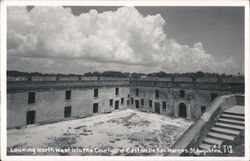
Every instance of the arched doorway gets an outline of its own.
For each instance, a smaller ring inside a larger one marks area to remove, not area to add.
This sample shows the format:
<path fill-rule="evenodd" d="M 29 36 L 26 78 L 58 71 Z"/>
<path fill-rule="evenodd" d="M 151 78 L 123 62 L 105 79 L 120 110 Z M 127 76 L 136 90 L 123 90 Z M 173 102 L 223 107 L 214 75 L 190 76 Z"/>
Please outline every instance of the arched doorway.
<path fill-rule="evenodd" d="M 183 117 L 186 118 L 187 114 L 187 109 L 185 104 L 184 103 L 180 103 L 179 106 L 179 117 Z"/>

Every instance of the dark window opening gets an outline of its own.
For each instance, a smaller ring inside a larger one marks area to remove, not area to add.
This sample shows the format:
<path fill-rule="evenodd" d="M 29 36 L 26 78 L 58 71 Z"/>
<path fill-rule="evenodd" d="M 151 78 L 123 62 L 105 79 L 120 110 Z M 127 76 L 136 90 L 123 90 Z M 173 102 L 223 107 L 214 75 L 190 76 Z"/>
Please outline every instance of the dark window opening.
<path fill-rule="evenodd" d="M 204 113 L 206 109 L 206 106 L 201 106 L 201 113 Z"/>
<path fill-rule="evenodd" d="M 65 94 L 65 98 L 66 100 L 70 100 L 71 98 L 71 90 L 66 90 Z"/>
<path fill-rule="evenodd" d="M 222 83 L 222 79 L 220 78 L 218 78 L 217 81 L 218 83 Z"/>
<path fill-rule="evenodd" d="M 196 77 L 193 77 L 192 80 L 194 82 L 196 82 Z"/>
<path fill-rule="evenodd" d="M 180 97 L 183 97 L 184 99 L 185 95 L 185 91 L 184 90 L 180 90 L 179 93 Z"/>
<path fill-rule="evenodd" d="M 152 107 L 152 100 L 149 100 L 149 107 Z"/>
<path fill-rule="evenodd" d="M 159 98 L 159 90 L 155 90 L 155 98 Z"/>
<path fill-rule="evenodd" d="M 28 95 L 28 102 L 29 104 L 34 103 L 35 103 L 35 99 L 36 93 L 34 92 L 29 92 Z"/>
<path fill-rule="evenodd" d="M 128 98 L 131 96 L 128 94 L 127 97 Z"/>
<path fill-rule="evenodd" d="M 129 102 L 130 103 L 128 99 L 127 101 L 127 106 L 129 106 Z"/>
<path fill-rule="evenodd" d="M 119 95 L 119 88 L 116 88 L 115 91 L 115 95 Z"/>
<path fill-rule="evenodd" d="M 71 117 L 71 106 L 66 106 L 64 109 L 64 116 L 65 118 L 70 117 Z"/>
<path fill-rule="evenodd" d="M 121 103 L 123 106 L 124 102 L 124 98 L 121 98 Z"/>
<path fill-rule="evenodd" d="M 144 99 L 141 99 L 141 105 L 144 106 Z"/>
<path fill-rule="evenodd" d="M 131 99 L 131 104 L 134 104 L 134 100 L 132 96 Z"/>
<path fill-rule="evenodd" d="M 210 98 L 211 96 L 211 102 L 217 97 L 217 93 L 211 93 Z"/>
<path fill-rule="evenodd" d="M 165 111 L 166 109 L 166 102 L 164 100 L 162 103 L 163 106 L 162 107 Z"/>
<path fill-rule="evenodd" d="M 119 109 L 119 101 L 115 101 L 115 109 Z"/>
<path fill-rule="evenodd" d="M 139 88 L 136 88 L 136 96 L 139 96 Z"/>
<path fill-rule="evenodd" d="M 94 89 L 94 97 L 98 97 L 98 89 L 96 89 L 98 88 Z"/>
<path fill-rule="evenodd" d="M 113 106 L 113 99 L 110 99 L 110 106 Z"/>
<path fill-rule="evenodd" d="M 93 103 L 93 113 L 98 113 L 98 109 L 99 105 L 98 103 Z"/>
<path fill-rule="evenodd" d="M 27 125 L 32 124 L 36 123 L 35 122 L 35 111 L 27 111 L 26 122 Z"/>

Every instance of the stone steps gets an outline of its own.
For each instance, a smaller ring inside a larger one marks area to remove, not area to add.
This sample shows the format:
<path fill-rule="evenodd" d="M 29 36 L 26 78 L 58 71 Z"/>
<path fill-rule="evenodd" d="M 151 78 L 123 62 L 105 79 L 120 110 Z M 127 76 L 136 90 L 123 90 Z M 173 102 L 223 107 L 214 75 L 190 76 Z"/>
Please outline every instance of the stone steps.
<path fill-rule="evenodd" d="M 229 119 L 224 118 L 220 118 L 219 120 L 218 118 L 218 122 L 227 123 L 237 125 L 242 125 L 243 126 L 244 125 L 244 121 L 240 120 L 242 121 Z"/>
<path fill-rule="evenodd" d="M 217 139 L 208 137 L 207 137 L 202 141 L 205 143 L 212 145 L 221 145 L 222 144 L 222 140 Z"/>
<path fill-rule="evenodd" d="M 224 141 L 234 141 L 237 136 L 239 136 L 240 132 L 244 130 L 244 124 L 245 126 L 244 119 L 245 121 L 244 115 L 242 112 L 242 107 L 240 107 L 241 111 L 237 109 L 240 106 L 236 106 L 231 109 L 226 110 L 220 117 L 214 125 L 210 130 L 207 135 L 202 141 L 200 145 L 199 143 L 198 150 L 192 155 L 197 156 L 203 156 L 207 153 L 203 151 L 209 151 L 209 149 L 215 145 L 222 145 Z"/>
<path fill-rule="evenodd" d="M 211 130 L 213 132 L 215 132 L 223 134 L 227 134 L 236 136 L 240 134 L 240 131 L 232 130 L 219 127 L 212 127 Z"/>
<path fill-rule="evenodd" d="M 233 130 L 244 130 L 244 126 L 236 125 L 234 125 L 226 123 L 221 123 L 217 122 L 215 125 L 216 127 L 220 127 Z"/>
<path fill-rule="evenodd" d="M 207 136 L 210 137 L 222 140 L 228 140 L 233 141 L 235 137 L 236 136 L 232 136 L 218 133 L 214 132 L 209 132 Z"/>
<path fill-rule="evenodd" d="M 244 121 L 244 119 L 245 121 L 244 116 L 235 115 L 229 114 L 223 114 L 222 113 L 221 118 L 231 119 L 234 120 Z"/>
<path fill-rule="evenodd" d="M 225 111 L 224 114 L 231 115 L 244 116 L 242 117 L 246 116 L 244 114 L 236 113 L 229 111 Z"/>
<path fill-rule="evenodd" d="M 232 108 L 228 109 L 223 112 L 226 114 L 230 114 L 234 115 L 245 116 L 245 111 L 244 113 L 245 109 L 245 108 L 246 107 L 237 105 Z"/>

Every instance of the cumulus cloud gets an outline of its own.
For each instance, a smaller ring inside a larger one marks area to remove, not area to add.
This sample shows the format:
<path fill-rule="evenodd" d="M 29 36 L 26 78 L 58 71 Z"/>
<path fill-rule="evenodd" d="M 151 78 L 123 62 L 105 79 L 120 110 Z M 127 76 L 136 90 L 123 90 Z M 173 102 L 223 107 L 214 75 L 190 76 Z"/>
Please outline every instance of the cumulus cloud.
<path fill-rule="evenodd" d="M 193 72 L 201 70 L 211 72 L 215 72 L 229 70 L 237 66 L 232 58 L 222 61 L 216 61 L 214 57 L 210 54 L 206 53 L 201 42 L 198 42 L 191 47 L 186 45 L 182 45 L 172 39 L 168 39 L 164 30 L 166 22 L 160 14 L 144 16 L 134 7 L 123 7 L 119 8 L 115 11 L 107 11 L 99 14 L 96 10 L 91 10 L 87 13 L 83 13 L 78 16 L 73 15 L 70 8 L 56 7 L 34 7 L 30 12 L 24 7 L 8 7 L 7 23 L 8 27 L 7 35 L 8 57 L 8 68 L 13 69 L 17 68 L 26 69 L 39 69 L 43 68 L 53 72 L 64 72 L 62 66 L 72 72 L 76 71 L 99 70 L 115 70 L 141 72 L 151 72 L 160 70 L 170 72 Z"/>

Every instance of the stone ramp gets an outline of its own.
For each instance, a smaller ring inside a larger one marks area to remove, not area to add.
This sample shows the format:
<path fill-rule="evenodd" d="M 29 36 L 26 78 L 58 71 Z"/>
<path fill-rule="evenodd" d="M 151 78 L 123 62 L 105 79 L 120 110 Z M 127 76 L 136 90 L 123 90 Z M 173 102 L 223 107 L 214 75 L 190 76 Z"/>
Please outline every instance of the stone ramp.
<path fill-rule="evenodd" d="M 222 145 L 224 141 L 234 141 L 236 137 L 240 136 L 240 132 L 244 131 L 245 127 L 245 121 L 244 106 L 239 106 L 237 105 L 233 107 L 224 111 L 223 113 L 214 125 L 210 130 L 207 135 L 202 141 L 201 143 L 198 147 L 199 151 L 194 153 L 194 156 L 203 156 L 206 154 L 202 151 L 209 151 L 211 147 L 216 146 Z"/>

